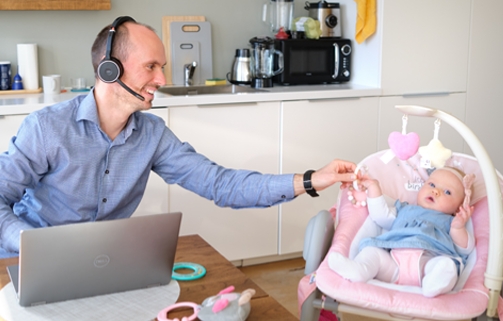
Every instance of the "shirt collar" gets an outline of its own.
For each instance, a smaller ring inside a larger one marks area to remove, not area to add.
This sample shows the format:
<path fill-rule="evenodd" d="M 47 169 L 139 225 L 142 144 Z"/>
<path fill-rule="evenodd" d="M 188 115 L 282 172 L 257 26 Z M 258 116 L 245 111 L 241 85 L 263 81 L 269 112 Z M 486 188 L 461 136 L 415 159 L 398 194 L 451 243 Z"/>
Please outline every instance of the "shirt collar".
<path fill-rule="evenodd" d="M 96 101 L 94 97 L 94 87 L 81 102 L 76 115 L 76 121 L 87 120 L 95 123 L 98 128 L 100 128 L 100 125 L 97 108 Z M 137 130 L 137 111 L 130 116 L 125 128 L 121 132 L 118 137 L 122 137 L 125 141 L 131 135 L 134 130 Z"/>

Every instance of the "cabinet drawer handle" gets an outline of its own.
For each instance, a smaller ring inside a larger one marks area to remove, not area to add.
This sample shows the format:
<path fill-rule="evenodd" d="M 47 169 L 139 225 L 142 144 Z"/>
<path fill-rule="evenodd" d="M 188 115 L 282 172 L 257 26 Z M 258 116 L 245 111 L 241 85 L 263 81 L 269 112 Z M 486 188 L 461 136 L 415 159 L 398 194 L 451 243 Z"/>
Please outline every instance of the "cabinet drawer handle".
<path fill-rule="evenodd" d="M 446 96 L 452 94 L 449 92 L 426 92 L 424 93 L 406 93 L 401 96 L 405 97 L 409 97 L 426 96 Z"/>
<path fill-rule="evenodd" d="M 219 102 L 217 103 L 197 104 L 196 106 L 199 108 L 204 108 L 217 107 L 221 105 L 223 106 L 221 107 L 229 107 L 229 105 L 232 105 L 236 107 L 252 106 L 256 106 L 257 104 L 257 102 L 240 103 L 234 102 Z"/>
<path fill-rule="evenodd" d="M 322 102 L 330 100 L 330 101 L 339 100 L 358 100 L 362 98 L 363 97 L 333 97 L 331 98 L 327 98 L 313 99 L 309 99 L 307 100 L 309 103 Z"/>

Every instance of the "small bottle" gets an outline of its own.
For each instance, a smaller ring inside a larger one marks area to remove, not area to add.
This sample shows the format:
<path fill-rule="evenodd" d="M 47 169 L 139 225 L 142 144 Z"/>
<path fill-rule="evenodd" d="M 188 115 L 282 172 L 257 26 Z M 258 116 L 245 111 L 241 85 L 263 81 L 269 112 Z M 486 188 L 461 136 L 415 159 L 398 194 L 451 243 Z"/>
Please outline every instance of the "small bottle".
<path fill-rule="evenodd" d="M 17 73 L 14 78 L 14 80 L 12 86 L 12 90 L 23 90 L 24 88 L 21 76 Z"/>

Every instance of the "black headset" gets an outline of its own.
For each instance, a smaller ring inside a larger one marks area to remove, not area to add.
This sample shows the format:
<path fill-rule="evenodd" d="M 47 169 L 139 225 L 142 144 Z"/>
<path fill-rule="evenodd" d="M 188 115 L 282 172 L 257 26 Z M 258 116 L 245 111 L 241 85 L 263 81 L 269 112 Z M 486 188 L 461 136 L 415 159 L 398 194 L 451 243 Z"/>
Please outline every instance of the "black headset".
<path fill-rule="evenodd" d="M 139 99 L 143 101 L 145 98 L 138 93 L 135 92 L 121 81 L 120 78 L 123 73 L 123 67 L 121 62 L 117 58 L 112 57 L 112 53 L 113 41 L 117 28 L 122 24 L 129 21 L 136 22 L 132 17 L 126 16 L 120 16 L 113 22 L 109 31 L 106 47 L 106 52 L 105 57 L 98 66 L 97 71 L 98 76 L 100 80 L 106 83 L 112 83 L 117 82 L 125 89 L 134 96 Z"/>

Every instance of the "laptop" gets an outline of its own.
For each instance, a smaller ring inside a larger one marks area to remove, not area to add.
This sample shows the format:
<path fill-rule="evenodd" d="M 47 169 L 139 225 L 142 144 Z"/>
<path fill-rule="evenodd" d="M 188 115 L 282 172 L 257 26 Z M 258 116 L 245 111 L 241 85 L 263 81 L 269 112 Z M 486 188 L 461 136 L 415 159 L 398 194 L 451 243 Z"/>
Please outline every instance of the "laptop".
<path fill-rule="evenodd" d="M 7 267 L 8 273 L 15 288 L 20 306 L 29 306 L 151 287 L 168 284 L 171 279 L 182 214 L 177 212 L 106 221 L 83 223 L 21 231 L 19 265 Z"/>

